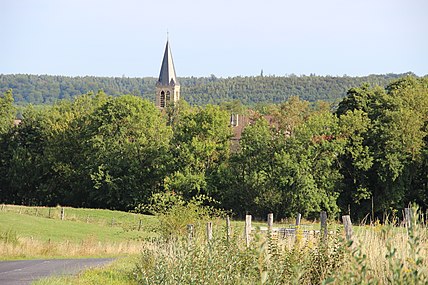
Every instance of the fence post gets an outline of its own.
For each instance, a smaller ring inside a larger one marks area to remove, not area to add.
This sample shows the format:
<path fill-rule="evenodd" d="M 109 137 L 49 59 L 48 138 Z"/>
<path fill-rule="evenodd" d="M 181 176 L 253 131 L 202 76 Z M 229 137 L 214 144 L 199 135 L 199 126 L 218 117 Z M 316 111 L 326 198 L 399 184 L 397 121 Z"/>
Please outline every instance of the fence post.
<path fill-rule="evenodd" d="M 251 226 L 252 216 L 250 215 L 246 215 L 245 226 L 245 234 L 246 246 L 249 247 L 250 243 Z"/>
<path fill-rule="evenodd" d="M 212 222 L 207 222 L 206 230 L 207 234 L 207 240 L 208 244 L 212 239 L 213 237 L 212 228 Z"/>
<path fill-rule="evenodd" d="M 50 220 L 51 216 L 51 209 L 49 206 L 48 211 L 48 217 Z"/>
<path fill-rule="evenodd" d="M 405 224 L 408 230 L 409 229 L 412 227 L 413 217 L 412 209 L 410 208 L 405 208 L 404 210 L 404 214 Z"/>
<path fill-rule="evenodd" d="M 323 243 L 325 243 L 327 239 L 328 230 L 327 227 L 327 215 L 326 211 L 321 211 L 320 215 L 321 229 L 322 239 Z"/>
<path fill-rule="evenodd" d="M 139 221 L 138 231 L 140 231 L 142 226 L 142 221 L 140 218 Z"/>
<path fill-rule="evenodd" d="M 300 226 L 301 220 L 301 215 L 299 212 L 296 217 L 296 227 Z"/>
<path fill-rule="evenodd" d="M 344 225 L 346 237 L 348 241 L 352 239 L 353 232 L 352 229 L 352 225 L 351 220 L 349 215 L 344 215 L 346 216 L 342 216 L 342 220 Z"/>
<path fill-rule="evenodd" d="M 61 209 L 61 215 L 60 213 L 61 219 L 62 220 L 64 220 L 65 216 L 65 211 L 63 206 Z"/>
<path fill-rule="evenodd" d="M 194 234 L 194 226 L 193 224 L 189 224 L 187 226 L 188 236 L 188 240 L 189 246 L 192 242 L 192 241 Z"/>
<path fill-rule="evenodd" d="M 268 230 L 270 232 L 272 232 L 273 226 L 273 213 L 269 213 L 267 218 Z"/>
<path fill-rule="evenodd" d="M 226 216 L 226 228 L 227 242 L 231 241 L 230 240 L 231 232 L 230 217 L 228 216 Z"/>

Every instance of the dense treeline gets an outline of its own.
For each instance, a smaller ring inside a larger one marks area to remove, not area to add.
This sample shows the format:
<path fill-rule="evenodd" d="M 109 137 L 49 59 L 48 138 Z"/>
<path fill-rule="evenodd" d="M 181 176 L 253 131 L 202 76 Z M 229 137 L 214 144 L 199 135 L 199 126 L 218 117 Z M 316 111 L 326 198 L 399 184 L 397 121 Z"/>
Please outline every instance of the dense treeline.
<path fill-rule="evenodd" d="M 393 80 L 404 76 L 404 74 L 389 74 L 385 75 L 372 75 L 361 77 L 353 77 L 345 76 L 341 77 L 329 76 L 298 76 L 292 75 L 284 77 L 271 76 L 216 78 L 215 76 L 200 78 L 179 78 L 182 88 L 182 98 L 190 104 L 195 105 L 217 104 L 226 101 L 239 100 L 245 105 L 252 105 L 260 103 L 280 103 L 293 96 L 299 96 L 302 100 L 312 101 L 323 100 L 333 102 L 344 97 L 349 88 L 360 85 L 364 82 L 385 87 Z M 111 96 L 118 96 L 124 94 L 131 94 L 154 102 L 154 91 L 156 79 L 151 77 L 141 78 L 131 78 L 123 77 L 119 78 L 97 77 L 90 76 L 80 77 L 51 76 L 47 75 L 27 75 L 23 74 L 7 75 L 0 74 L 0 95 L 12 88 L 16 104 L 26 103 L 39 104 L 51 104 L 59 100 L 70 99 L 76 96 L 100 90 Z"/>
<path fill-rule="evenodd" d="M 379 217 L 414 202 L 427 209 L 428 203 L 428 78 L 405 77 L 390 83 L 386 88 L 367 84 L 349 90 L 333 114 L 329 103 L 321 102 L 312 104 L 295 96 L 280 104 L 271 106 L 269 122 L 256 112 L 248 112 L 254 122 L 245 128 L 238 148 L 231 148 L 230 105 L 191 107 L 184 101 L 161 112 L 151 102 L 132 95 L 113 97 L 102 92 L 90 93 L 41 108 L 24 107 L 22 124 L 14 127 L 12 123 L 15 112 L 12 91 L 7 91 L 0 99 L 0 202 L 33 205 L 65 205 L 129 210 L 151 202 L 154 193 L 167 193 L 189 199 L 202 195 L 218 201 L 217 206 L 228 209 L 241 216 L 248 212 L 260 216 L 273 211 L 278 218 L 292 216 L 298 211 L 308 217 L 318 216 L 320 210 L 325 210 L 331 215 L 350 210 L 352 215 L 360 218 L 372 212 Z"/>

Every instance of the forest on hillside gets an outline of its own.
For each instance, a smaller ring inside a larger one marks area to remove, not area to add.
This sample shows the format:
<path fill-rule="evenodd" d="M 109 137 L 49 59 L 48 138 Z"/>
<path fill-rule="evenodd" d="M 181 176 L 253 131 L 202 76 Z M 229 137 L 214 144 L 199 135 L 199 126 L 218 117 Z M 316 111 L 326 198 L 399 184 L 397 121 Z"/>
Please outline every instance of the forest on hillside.
<path fill-rule="evenodd" d="M 181 98 L 192 105 L 218 104 L 227 101 L 239 100 L 243 105 L 251 105 L 267 103 L 281 103 L 293 96 L 312 102 L 319 100 L 337 102 L 345 96 L 347 91 L 352 87 L 359 86 L 363 83 L 368 83 L 372 86 L 378 85 L 384 87 L 388 85 L 391 81 L 410 74 L 402 74 L 370 75 L 364 77 L 336 76 L 298 76 L 294 75 L 284 76 L 265 76 L 218 78 L 214 76 L 197 78 L 193 77 L 179 78 L 181 86 Z M 0 74 L 0 95 L 12 88 L 16 104 L 50 104 L 64 99 L 68 100 L 91 91 L 95 93 L 102 89 L 109 96 L 119 96 L 125 94 L 131 94 L 154 102 L 156 78 L 151 77 L 139 78 L 117 77 L 95 77 L 91 76 L 77 77 L 17 74 L 7 75 Z"/>
<path fill-rule="evenodd" d="M 231 148 L 230 111 L 223 105 L 190 106 L 183 101 L 170 106 L 161 112 L 152 102 L 133 95 L 109 96 L 103 92 L 89 93 L 56 103 L 35 108 L 31 105 L 21 107 L 23 120 L 18 126 L 12 125 L 16 114 L 15 96 L 10 90 L 0 96 L 0 203 L 31 205 L 59 205 L 127 210 L 143 209 L 153 203 L 168 203 L 179 197 L 184 200 L 201 199 L 215 207 L 229 210 L 241 217 L 248 213 L 261 218 L 271 211 L 279 218 L 290 217 L 298 212 L 309 218 L 318 217 L 322 209 L 332 216 L 350 211 L 353 217 L 362 218 L 368 214 L 383 218 L 384 214 L 396 215 L 410 203 L 416 203 L 425 211 L 428 207 L 428 77 L 418 78 L 410 76 L 393 81 L 385 87 L 366 84 L 351 88 L 333 111 L 328 103 L 320 101 L 314 104 L 295 96 L 270 107 L 273 123 L 256 113 L 252 115 L 253 123 L 244 128 L 238 149 Z"/>

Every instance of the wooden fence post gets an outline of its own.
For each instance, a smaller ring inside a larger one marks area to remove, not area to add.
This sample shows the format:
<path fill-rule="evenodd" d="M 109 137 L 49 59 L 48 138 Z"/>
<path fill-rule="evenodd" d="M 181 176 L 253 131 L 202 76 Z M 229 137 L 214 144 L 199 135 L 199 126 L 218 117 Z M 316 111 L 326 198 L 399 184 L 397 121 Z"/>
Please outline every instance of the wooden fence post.
<path fill-rule="evenodd" d="M 212 226 L 212 222 L 207 222 L 206 230 L 207 234 L 207 240 L 208 244 L 212 239 L 213 237 Z"/>
<path fill-rule="evenodd" d="M 252 216 L 250 215 L 246 215 L 245 226 L 245 235 L 246 245 L 248 248 L 250 244 L 251 226 Z"/>
<path fill-rule="evenodd" d="M 60 214 L 61 220 L 64 220 L 65 216 L 65 211 L 63 206 L 61 209 L 61 213 Z"/>
<path fill-rule="evenodd" d="M 194 226 L 193 224 L 189 224 L 187 225 L 188 237 L 188 241 L 189 245 L 191 244 L 193 239 L 194 233 Z"/>
<path fill-rule="evenodd" d="M 344 225 L 346 237 L 348 241 L 352 239 L 353 232 L 352 229 L 352 225 L 351 220 L 349 215 L 344 215 L 346 216 L 342 216 L 342 220 Z"/>
<path fill-rule="evenodd" d="M 138 231 L 140 231 L 142 226 L 142 221 L 140 218 L 139 221 Z"/>
<path fill-rule="evenodd" d="M 267 218 L 268 230 L 270 232 L 272 232 L 273 226 L 273 213 L 269 213 Z"/>
<path fill-rule="evenodd" d="M 320 215 L 321 229 L 322 239 L 323 243 L 325 243 L 327 239 L 328 230 L 327 227 L 327 215 L 326 211 L 321 211 Z"/>
<path fill-rule="evenodd" d="M 405 224 L 408 230 L 409 229 L 412 227 L 413 217 L 412 209 L 410 208 L 405 208 L 404 210 L 404 214 Z"/>
<path fill-rule="evenodd" d="M 301 220 L 301 215 L 299 212 L 296 217 L 296 227 L 300 226 Z"/>
<path fill-rule="evenodd" d="M 51 209 L 49 206 L 48 211 L 48 217 L 50 220 L 51 216 Z"/>
<path fill-rule="evenodd" d="M 231 241 L 230 240 L 231 232 L 230 217 L 228 216 L 226 216 L 226 228 L 227 242 Z"/>

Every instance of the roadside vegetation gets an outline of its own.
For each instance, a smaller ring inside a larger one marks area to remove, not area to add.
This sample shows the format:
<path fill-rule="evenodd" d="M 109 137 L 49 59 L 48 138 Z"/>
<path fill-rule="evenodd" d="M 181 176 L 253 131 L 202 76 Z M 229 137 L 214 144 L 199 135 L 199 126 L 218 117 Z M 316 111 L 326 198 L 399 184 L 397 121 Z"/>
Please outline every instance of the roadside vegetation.
<path fill-rule="evenodd" d="M 422 216 L 415 208 L 415 218 L 409 227 L 399 226 L 399 221 L 392 219 L 386 224 L 361 225 L 354 228 L 354 234 L 351 240 L 346 240 L 342 227 L 335 224 L 329 226 L 329 233 L 325 239 L 320 235 L 304 235 L 299 229 L 295 234 L 282 239 L 276 233 L 269 234 L 254 230 L 249 248 L 242 237 L 242 229 L 232 225 L 232 234 L 227 238 L 224 224 L 214 223 L 213 238 L 209 242 L 204 232 L 204 227 L 196 229 L 195 234 L 190 241 L 187 234 L 178 234 L 143 242 L 144 246 L 140 254 L 121 259 L 106 267 L 88 270 L 75 277 L 56 277 L 45 279 L 34 284 L 41 285 L 66 284 L 115 284 L 119 285 L 132 284 L 240 284 L 244 285 L 255 284 L 426 284 L 428 280 L 428 232 Z M 173 210 L 162 215 L 176 215 Z"/>

